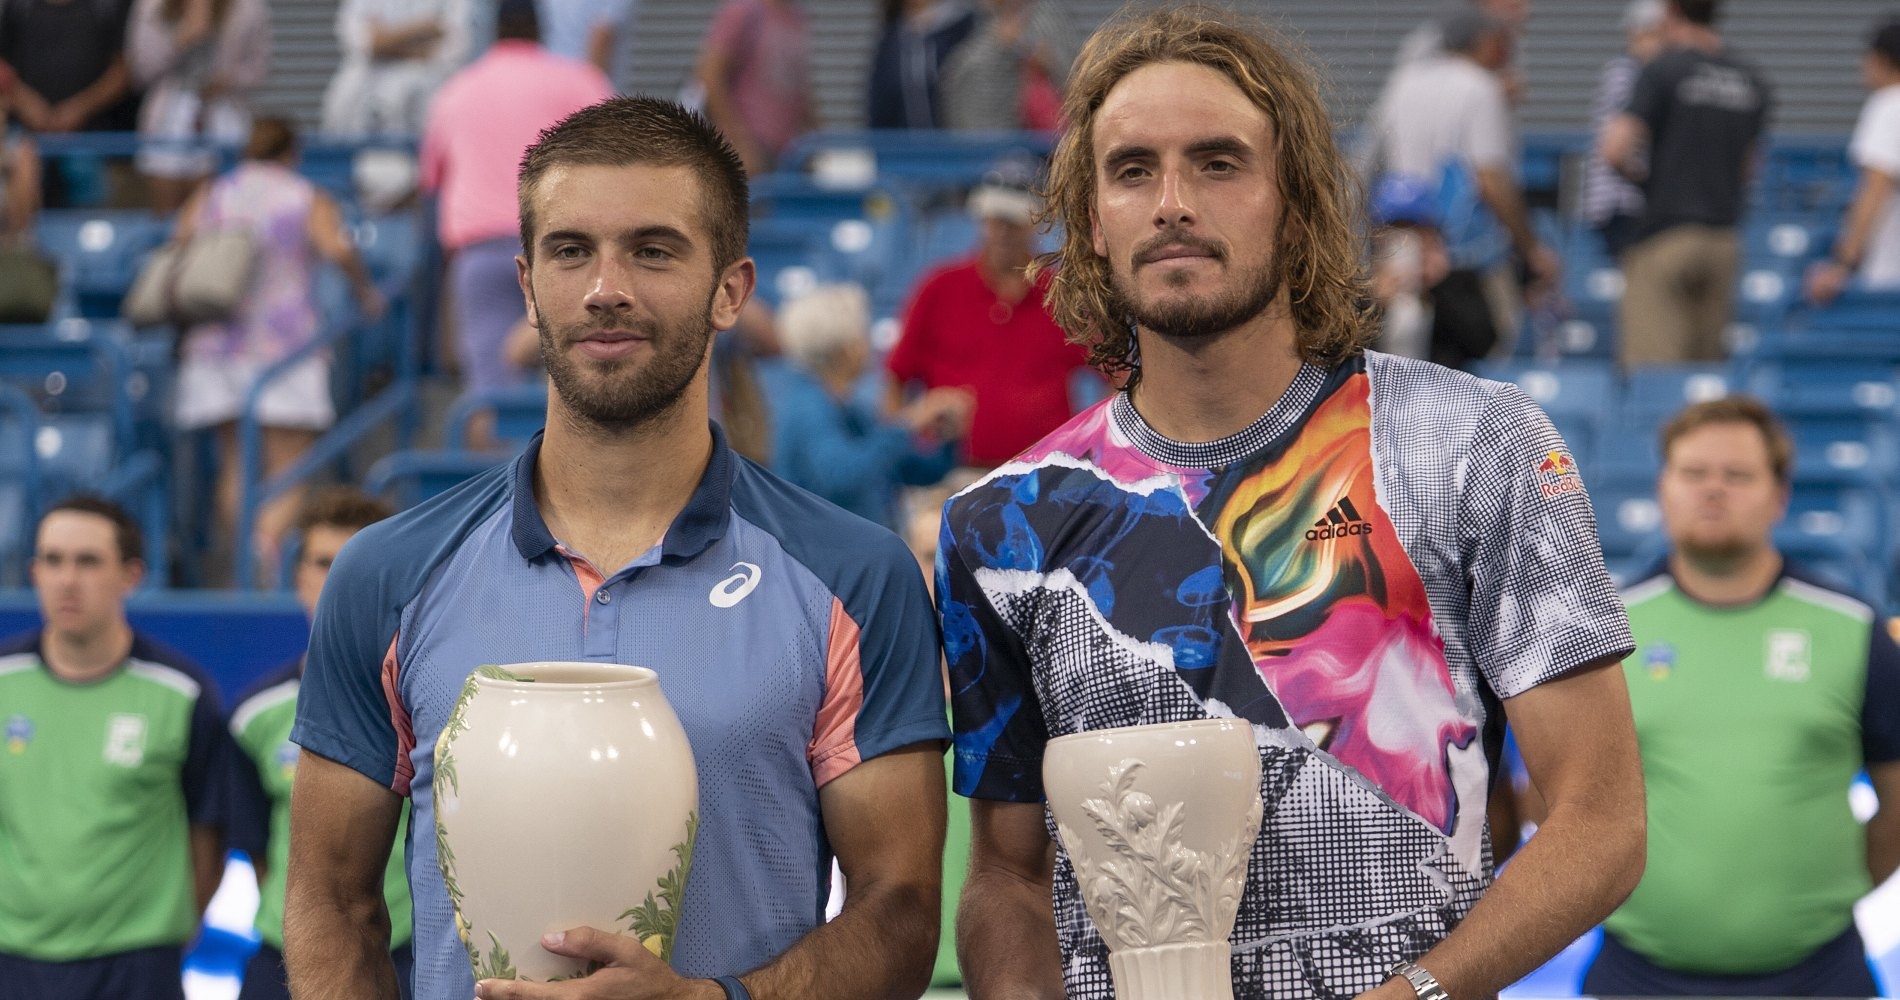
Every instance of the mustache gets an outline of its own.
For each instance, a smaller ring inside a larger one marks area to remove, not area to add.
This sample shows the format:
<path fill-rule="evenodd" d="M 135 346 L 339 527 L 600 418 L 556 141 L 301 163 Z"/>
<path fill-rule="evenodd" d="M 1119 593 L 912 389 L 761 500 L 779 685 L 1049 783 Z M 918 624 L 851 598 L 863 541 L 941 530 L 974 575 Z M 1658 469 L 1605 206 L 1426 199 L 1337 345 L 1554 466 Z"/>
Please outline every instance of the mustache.
<path fill-rule="evenodd" d="M 572 342 L 581 340 L 596 334 L 607 333 L 625 333 L 652 339 L 658 334 L 658 325 L 649 321 L 610 317 L 604 320 L 554 327 L 553 331 L 563 340 Z"/>
<path fill-rule="evenodd" d="M 1136 247 L 1132 256 L 1132 263 L 1137 266 L 1154 262 L 1164 250 L 1178 247 L 1201 252 L 1218 261 L 1225 261 L 1227 257 L 1226 247 L 1219 242 L 1178 227 L 1172 227 L 1156 234 Z"/>

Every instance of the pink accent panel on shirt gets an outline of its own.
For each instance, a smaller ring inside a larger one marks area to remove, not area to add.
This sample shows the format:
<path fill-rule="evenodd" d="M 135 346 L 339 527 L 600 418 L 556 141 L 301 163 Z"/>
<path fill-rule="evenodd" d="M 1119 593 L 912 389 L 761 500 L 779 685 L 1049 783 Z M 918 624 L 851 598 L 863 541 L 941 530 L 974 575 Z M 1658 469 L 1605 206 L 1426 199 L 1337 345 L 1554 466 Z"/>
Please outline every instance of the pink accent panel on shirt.
<path fill-rule="evenodd" d="M 381 682 L 398 742 L 392 790 L 401 795 L 408 796 L 414 774 L 411 754 L 415 747 L 415 738 L 410 716 L 400 697 L 398 684 L 400 671 L 396 651 L 399 635 L 393 638 L 382 665 Z"/>
<path fill-rule="evenodd" d="M 855 726 L 864 702 L 863 675 L 860 653 L 860 627 L 845 610 L 840 600 L 834 596 L 829 629 L 826 662 L 826 693 L 819 709 L 808 755 L 816 784 L 821 787 L 860 764 L 862 759 L 855 741 Z"/>
<path fill-rule="evenodd" d="M 583 592 L 583 629 L 584 631 L 594 595 L 605 580 L 603 575 L 584 557 L 572 552 L 561 545 L 556 545 L 556 551 L 569 560 L 576 573 L 577 579 Z"/>
<path fill-rule="evenodd" d="M 522 155 L 538 138 L 540 131 L 579 109 L 613 96 L 612 84 L 591 64 L 559 57 L 532 43 L 504 39 L 445 83 L 432 103 L 420 152 L 422 184 L 438 194 L 439 236 L 445 247 L 453 249 L 519 232 L 515 178 Z"/>

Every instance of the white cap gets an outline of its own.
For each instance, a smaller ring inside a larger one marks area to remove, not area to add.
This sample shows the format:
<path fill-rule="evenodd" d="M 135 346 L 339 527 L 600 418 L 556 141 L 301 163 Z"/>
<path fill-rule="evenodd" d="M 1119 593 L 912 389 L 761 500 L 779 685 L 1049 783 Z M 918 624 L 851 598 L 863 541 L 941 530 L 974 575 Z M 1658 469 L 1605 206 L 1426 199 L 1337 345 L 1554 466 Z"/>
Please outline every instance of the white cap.
<path fill-rule="evenodd" d="M 1032 192 L 1010 186 L 985 184 L 973 189 L 969 197 L 967 206 L 970 214 L 980 219 L 996 218 L 1020 224 L 1029 224 L 1040 207 L 1039 200 Z"/>
<path fill-rule="evenodd" d="M 1665 0 L 1631 0 L 1621 19 L 1621 27 L 1626 31 L 1651 30 L 1660 26 L 1665 17 Z"/>

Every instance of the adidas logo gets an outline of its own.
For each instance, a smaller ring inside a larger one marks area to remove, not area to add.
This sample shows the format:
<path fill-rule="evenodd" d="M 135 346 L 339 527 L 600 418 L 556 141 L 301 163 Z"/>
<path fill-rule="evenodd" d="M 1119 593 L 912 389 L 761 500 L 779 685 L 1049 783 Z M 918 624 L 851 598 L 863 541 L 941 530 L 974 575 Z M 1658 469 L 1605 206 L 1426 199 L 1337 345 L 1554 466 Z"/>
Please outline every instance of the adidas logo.
<path fill-rule="evenodd" d="M 1314 522 L 1314 527 L 1304 534 L 1310 542 L 1359 535 L 1373 534 L 1374 526 L 1360 515 L 1349 498 L 1342 497 L 1327 513 L 1324 517 Z"/>

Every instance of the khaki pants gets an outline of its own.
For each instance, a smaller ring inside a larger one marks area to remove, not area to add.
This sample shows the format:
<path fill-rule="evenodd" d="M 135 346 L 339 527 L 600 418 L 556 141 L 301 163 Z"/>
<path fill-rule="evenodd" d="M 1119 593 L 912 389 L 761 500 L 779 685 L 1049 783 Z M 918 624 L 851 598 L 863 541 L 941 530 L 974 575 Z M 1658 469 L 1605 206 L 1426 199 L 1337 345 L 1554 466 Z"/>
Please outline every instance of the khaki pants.
<path fill-rule="evenodd" d="M 1739 234 L 1732 228 L 1682 224 L 1641 240 L 1624 252 L 1621 261 L 1626 283 L 1619 314 L 1620 331 L 1619 356 L 1624 366 L 1724 360 L 1726 353 L 1721 336 L 1732 317 L 1741 256 Z"/>

